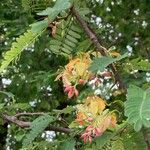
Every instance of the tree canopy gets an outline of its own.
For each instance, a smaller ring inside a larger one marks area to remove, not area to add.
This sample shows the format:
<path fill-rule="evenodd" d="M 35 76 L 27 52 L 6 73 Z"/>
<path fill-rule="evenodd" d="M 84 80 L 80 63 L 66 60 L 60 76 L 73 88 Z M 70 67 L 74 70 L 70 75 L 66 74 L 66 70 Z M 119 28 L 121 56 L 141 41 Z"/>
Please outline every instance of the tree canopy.
<path fill-rule="evenodd" d="M 52 150 L 143 150 L 150 150 L 150 54 L 150 4 L 148 0 L 139 0 L 135 1 L 123 0 L 40 0 L 1 0 L 0 7 L 0 45 L 1 49 L 0 70 L 0 138 L 0 149 L 13 150 L 39 150 L 43 149 Z"/>

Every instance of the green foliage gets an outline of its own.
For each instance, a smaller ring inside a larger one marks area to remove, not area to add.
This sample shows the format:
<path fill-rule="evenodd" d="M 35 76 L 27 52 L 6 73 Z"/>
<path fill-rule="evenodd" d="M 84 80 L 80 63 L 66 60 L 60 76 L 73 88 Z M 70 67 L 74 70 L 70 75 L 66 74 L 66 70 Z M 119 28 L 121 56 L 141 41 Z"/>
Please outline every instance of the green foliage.
<path fill-rule="evenodd" d="M 119 139 L 119 137 L 116 141 L 112 142 L 112 150 L 125 150 L 124 147 L 124 145 L 122 139 Z"/>
<path fill-rule="evenodd" d="M 74 150 L 75 148 L 75 144 L 77 142 L 73 139 L 69 139 L 71 140 L 68 140 L 62 143 L 60 147 L 60 150 Z"/>
<path fill-rule="evenodd" d="M 150 127 L 150 119 L 149 121 L 150 112 L 149 108 L 150 102 L 150 89 L 144 90 L 136 86 L 133 86 L 133 85 L 128 88 L 127 99 L 127 101 L 125 103 L 125 114 L 128 118 L 128 122 L 132 124 L 134 124 L 134 129 L 139 132 L 143 125 L 146 127 Z"/>
<path fill-rule="evenodd" d="M 39 33 L 44 30 L 48 27 L 48 19 L 44 19 L 46 20 L 40 21 L 31 25 L 31 31 L 35 33 Z"/>
<path fill-rule="evenodd" d="M 22 148 L 19 150 L 36 150 L 34 149 L 38 150 L 45 149 L 46 148 L 52 150 L 56 150 L 56 148 L 54 148 L 54 145 L 49 143 L 50 142 L 44 141 L 40 141 L 42 142 L 34 142 L 26 147 L 27 148 Z"/>
<path fill-rule="evenodd" d="M 51 0 L 43 0 L 45 1 L 41 0 L 22 0 L 22 6 L 24 10 L 24 11 L 29 12 L 38 12 L 44 9 L 49 6 L 52 2 Z"/>
<path fill-rule="evenodd" d="M 0 91 L 0 93 L 4 94 L 11 98 L 12 98 L 13 102 L 14 100 L 14 95 L 12 93 L 3 91 Z"/>
<path fill-rule="evenodd" d="M 134 58 L 136 59 L 132 59 L 127 65 L 126 68 L 134 70 L 150 71 L 150 64 L 149 60 L 143 60 L 139 58 Z"/>
<path fill-rule="evenodd" d="M 49 21 L 51 22 L 57 17 L 59 13 L 67 9 L 71 6 L 71 2 L 70 4 L 69 0 L 64 0 L 66 1 L 62 0 L 57 0 L 54 6 L 55 7 L 50 8 L 52 7 L 49 7 L 45 10 L 37 14 L 43 16 L 48 16 Z"/>
<path fill-rule="evenodd" d="M 2 102 L 0 105 L 0 110 L 5 106 L 4 102 L 3 104 Z"/>
<path fill-rule="evenodd" d="M 114 136 L 114 134 L 110 132 L 108 132 L 106 133 L 100 137 L 97 138 L 95 142 L 96 142 L 96 148 L 102 149 Z"/>
<path fill-rule="evenodd" d="M 118 136 L 118 139 L 112 139 L 112 140 L 107 142 L 103 147 L 99 148 L 99 150 L 124 150 L 124 148 L 123 143 L 121 139 L 120 140 Z M 95 147 L 94 150 L 97 150 L 98 148 L 99 147 Z M 92 150 L 92 149 L 91 148 L 91 150 Z"/>
<path fill-rule="evenodd" d="M 17 37 L 16 42 L 12 43 L 12 46 L 10 50 L 5 53 L 3 57 L 4 57 L 4 59 L 1 64 L 0 71 L 1 72 L 13 61 L 18 58 L 20 53 L 26 48 L 28 47 L 35 42 L 35 41 L 39 35 L 35 34 L 29 30 L 28 31 L 23 34 L 25 35 L 21 35 L 18 39 Z"/>
<path fill-rule="evenodd" d="M 103 70 L 109 65 L 124 58 L 128 56 L 128 55 L 126 52 L 124 55 L 120 56 L 116 57 L 118 58 L 113 58 L 109 56 L 105 57 L 107 56 L 99 57 L 101 58 L 96 58 L 92 63 L 89 69 L 90 70 L 93 72 L 101 71 L 105 71 Z"/>
<path fill-rule="evenodd" d="M 126 131 L 122 132 L 121 137 L 121 139 L 124 145 L 124 149 L 127 150 L 132 150 L 134 149 L 139 150 L 143 149 L 141 150 L 147 150 L 147 146 L 145 142 L 143 142 L 143 136 L 142 132 L 135 132 L 134 129 L 130 126 L 129 126 L 124 130 Z M 147 131 L 148 135 L 150 135 L 150 133 L 149 128 Z M 150 139 L 148 136 L 148 140 L 150 140 Z"/>
<path fill-rule="evenodd" d="M 50 50 L 54 53 L 58 55 L 62 55 L 67 56 L 72 53 L 75 52 L 75 49 L 78 43 L 80 38 L 81 38 L 81 29 L 75 24 L 70 20 L 68 21 L 62 21 L 57 27 L 56 33 L 52 39 L 50 41 Z"/>
<path fill-rule="evenodd" d="M 37 118 L 33 121 L 31 125 L 30 130 L 26 135 L 23 141 L 23 147 L 25 147 L 29 144 L 32 143 L 33 140 L 41 133 L 42 133 L 42 132 L 50 123 L 54 121 L 54 118 L 52 116 L 46 115 L 42 115 L 44 116 L 41 116 Z"/>
<path fill-rule="evenodd" d="M 22 7 L 23 7 L 25 11 L 27 11 L 31 9 L 31 0 L 22 0 Z"/>
<path fill-rule="evenodd" d="M 39 21 L 31 25 L 32 29 L 31 30 L 36 33 L 38 33 L 42 31 L 47 28 L 49 23 L 53 22 L 53 20 L 57 17 L 59 13 L 69 8 L 71 4 L 70 3 L 69 1 L 65 1 L 65 2 L 61 0 L 57 0 L 57 1 L 54 6 L 55 7 L 50 8 L 52 7 L 49 7 L 45 10 L 36 14 L 40 15 L 38 16 L 47 16 L 49 17 L 43 20 L 44 21 Z"/>
<path fill-rule="evenodd" d="M 71 114 L 75 109 L 71 106 L 69 106 L 61 110 L 56 110 L 54 111 L 60 114 Z"/>

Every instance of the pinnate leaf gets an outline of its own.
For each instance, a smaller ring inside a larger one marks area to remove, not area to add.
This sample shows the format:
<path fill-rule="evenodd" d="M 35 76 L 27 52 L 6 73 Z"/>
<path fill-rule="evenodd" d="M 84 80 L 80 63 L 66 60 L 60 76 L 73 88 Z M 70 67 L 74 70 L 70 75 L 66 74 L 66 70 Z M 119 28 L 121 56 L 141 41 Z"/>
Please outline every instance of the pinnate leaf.
<path fill-rule="evenodd" d="M 47 16 L 48 16 L 48 18 L 50 19 L 51 23 L 56 17 L 59 13 L 67 9 L 71 6 L 71 2 L 70 4 L 69 0 L 64 0 L 66 1 L 62 0 L 57 0 L 53 8 L 49 7 L 45 10 L 39 13 L 38 14 L 38 15 Z"/>
<path fill-rule="evenodd" d="M 150 102 L 150 88 L 144 91 L 144 90 L 139 87 L 132 85 L 128 88 L 127 97 L 127 101 L 125 103 L 125 114 L 128 118 L 128 122 L 132 124 L 134 124 L 134 128 L 137 132 L 138 131 L 143 127 L 141 126 L 150 127 L 150 108 L 149 110 Z"/>
<path fill-rule="evenodd" d="M 43 132 L 43 131 L 50 123 L 54 121 L 54 117 L 48 115 L 45 115 L 41 116 L 35 119 L 31 124 L 30 130 L 31 129 L 26 135 L 25 139 L 23 141 L 23 147 L 25 147 L 31 143 L 39 134 Z"/>
<path fill-rule="evenodd" d="M 94 60 L 89 68 L 90 71 L 95 72 L 100 71 L 104 71 L 105 68 L 112 63 L 115 63 L 113 62 L 119 61 L 124 58 L 128 56 L 128 55 L 126 52 L 125 54 L 116 58 L 113 58 L 109 56 L 108 57 L 104 56 L 99 58 L 97 58 Z"/>

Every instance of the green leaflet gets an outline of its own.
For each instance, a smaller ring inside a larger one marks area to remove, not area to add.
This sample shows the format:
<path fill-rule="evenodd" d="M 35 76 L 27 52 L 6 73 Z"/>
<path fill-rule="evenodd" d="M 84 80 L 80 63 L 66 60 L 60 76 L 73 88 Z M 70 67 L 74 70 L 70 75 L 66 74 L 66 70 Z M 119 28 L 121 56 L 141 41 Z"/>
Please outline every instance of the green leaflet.
<path fill-rule="evenodd" d="M 0 91 L 0 93 L 4 94 L 13 99 L 14 101 L 14 94 L 13 94 L 10 92 Z"/>
<path fill-rule="evenodd" d="M 118 139 L 117 140 L 112 142 L 112 150 L 125 150 L 124 145 L 122 139 L 118 137 Z"/>
<path fill-rule="evenodd" d="M 73 139 L 69 139 L 71 140 L 68 140 L 62 143 L 59 149 L 62 150 L 74 150 L 75 148 L 76 141 Z"/>
<path fill-rule="evenodd" d="M 57 0 L 53 8 L 48 7 L 47 9 L 39 13 L 37 13 L 38 15 L 47 16 L 48 16 L 48 17 L 51 23 L 53 20 L 54 20 L 59 13 L 67 9 L 71 6 L 71 2 L 70 4 L 69 0 L 64 0 L 66 1 L 62 0 Z"/>
<path fill-rule="evenodd" d="M 142 60 L 141 58 L 137 58 L 132 60 L 127 64 L 126 68 L 128 68 L 126 69 L 131 68 L 133 71 L 133 69 L 136 70 L 149 71 L 150 71 L 150 62 L 146 60 Z"/>
<path fill-rule="evenodd" d="M 128 56 L 128 54 L 126 53 L 124 54 L 123 55 L 116 58 L 113 58 L 109 56 L 108 57 L 104 56 L 99 58 L 96 58 L 92 63 L 89 69 L 90 71 L 95 72 L 100 71 L 104 71 L 105 68 L 112 63 L 117 62 L 115 61 L 119 61 L 124 58 Z"/>
<path fill-rule="evenodd" d="M 26 103 L 16 103 L 12 105 L 14 106 L 13 107 L 11 106 L 7 106 L 8 109 L 17 110 L 15 109 L 26 110 L 30 108 L 30 105 Z"/>
<path fill-rule="evenodd" d="M 90 39 L 86 39 L 82 41 L 78 44 L 77 51 L 86 51 L 92 44 Z"/>
<path fill-rule="evenodd" d="M 67 107 L 61 110 L 53 110 L 57 113 L 62 114 L 71 114 L 75 109 L 71 106 L 67 106 Z"/>
<path fill-rule="evenodd" d="M 16 42 L 13 42 L 12 45 L 11 49 L 5 53 L 3 57 L 4 57 L 4 58 L 1 64 L 0 68 L 0 72 L 1 72 L 6 68 L 7 68 L 8 65 L 17 58 L 22 51 L 29 46 L 34 43 L 38 36 L 42 34 L 40 33 L 41 34 L 36 34 L 34 33 L 30 30 L 29 30 L 26 32 L 18 38 L 17 37 Z"/>
<path fill-rule="evenodd" d="M 105 132 L 102 136 L 98 137 L 95 142 L 96 142 L 96 147 L 100 149 L 101 148 L 109 141 L 114 137 L 114 133 L 109 132 Z"/>
<path fill-rule="evenodd" d="M 5 104 L 6 103 L 0 103 L 0 110 L 4 108 Z"/>
<path fill-rule="evenodd" d="M 32 123 L 30 129 L 31 129 L 26 135 L 23 141 L 23 148 L 29 145 L 39 134 L 43 132 L 43 131 L 50 123 L 54 121 L 54 117 L 48 115 L 44 115 L 42 116 L 41 116 L 35 119 Z"/>
<path fill-rule="evenodd" d="M 139 130 L 143 127 L 141 126 L 150 127 L 150 108 L 149 110 L 150 102 L 150 88 L 144 91 L 144 90 L 139 87 L 132 85 L 128 88 L 127 97 L 127 101 L 125 103 L 125 114 L 128 118 L 128 122 L 131 124 L 134 124 L 134 129 L 137 131 L 141 131 Z"/>
<path fill-rule="evenodd" d="M 38 33 L 42 31 L 48 27 L 48 19 L 45 19 L 45 20 L 37 22 L 33 24 L 31 24 L 31 31 L 35 33 Z"/>

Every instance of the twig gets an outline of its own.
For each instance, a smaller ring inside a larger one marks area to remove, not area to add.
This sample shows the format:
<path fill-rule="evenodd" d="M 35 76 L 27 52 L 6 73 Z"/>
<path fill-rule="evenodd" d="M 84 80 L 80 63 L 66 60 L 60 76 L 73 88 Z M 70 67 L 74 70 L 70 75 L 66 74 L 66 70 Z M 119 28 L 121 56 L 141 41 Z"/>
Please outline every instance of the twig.
<path fill-rule="evenodd" d="M 43 115 L 46 114 L 42 112 L 30 113 L 24 112 L 26 113 L 18 113 L 15 115 L 14 116 L 14 117 L 27 116 L 39 115 Z"/>
<path fill-rule="evenodd" d="M 76 17 L 77 20 L 80 25 L 84 30 L 89 38 L 90 38 L 92 42 L 100 52 L 103 56 L 107 56 L 107 49 L 104 47 L 102 45 L 96 34 L 88 25 L 79 14 L 77 10 L 76 10 L 74 6 L 72 6 L 71 9 L 72 14 Z M 115 80 L 116 84 L 118 81 L 119 85 L 120 88 L 125 90 L 126 92 L 126 87 L 122 81 L 120 76 L 114 65 L 115 64 L 111 64 L 109 65 L 112 70 L 112 71 L 114 75 Z"/>
<path fill-rule="evenodd" d="M 71 129 L 62 127 L 58 127 L 50 125 L 51 126 L 49 126 L 45 129 L 53 131 L 60 132 L 68 134 L 71 133 Z"/>
<path fill-rule="evenodd" d="M 106 56 L 107 55 L 106 51 L 107 51 L 105 47 L 103 47 L 99 41 L 99 40 L 95 34 L 93 30 L 92 32 L 92 30 L 88 25 L 82 18 L 77 11 L 73 5 L 71 8 L 72 15 L 73 14 L 75 16 L 80 25 L 85 31 L 86 33 L 89 37 L 93 43 L 98 49 L 103 56 Z"/>
<path fill-rule="evenodd" d="M 14 115 L 16 116 L 11 116 L 4 114 L 2 114 L 2 117 L 6 122 L 15 124 L 16 125 L 22 128 L 29 128 L 31 126 L 31 122 L 22 121 L 16 118 L 23 115 L 41 115 L 41 114 L 43 115 L 44 113 L 21 113 L 19 114 Z M 60 132 L 68 134 L 71 133 L 72 130 L 68 128 L 58 127 L 50 125 L 46 128 L 46 130 L 57 131 L 55 132 Z"/>
<path fill-rule="evenodd" d="M 31 126 L 31 122 L 27 122 L 16 119 L 18 118 L 14 116 L 8 116 L 10 115 L 3 114 L 2 117 L 6 122 L 13 123 L 22 128 L 27 128 Z"/>

